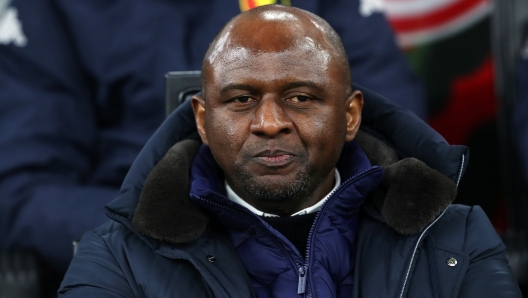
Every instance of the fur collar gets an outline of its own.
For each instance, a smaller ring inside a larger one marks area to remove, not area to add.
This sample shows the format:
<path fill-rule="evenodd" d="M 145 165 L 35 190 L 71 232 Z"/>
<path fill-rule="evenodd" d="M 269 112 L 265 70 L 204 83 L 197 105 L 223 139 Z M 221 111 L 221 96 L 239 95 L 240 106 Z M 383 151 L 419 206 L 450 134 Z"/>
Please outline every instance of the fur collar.
<path fill-rule="evenodd" d="M 373 204 L 380 212 L 389 227 L 404 235 L 414 235 L 419 233 L 443 211 L 454 199 L 456 195 L 456 185 L 452 180 L 414 158 L 407 158 L 399 160 L 397 154 L 381 141 L 366 133 L 359 131 L 355 140 L 366 153 L 372 165 L 378 165 L 384 167 L 385 173 L 382 183 L 371 195 L 371 200 Z M 200 141 L 192 140 L 184 140 L 174 145 L 148 175 L 132 220 L 133 227 L 140 233 L 154 239 L 163 241 L 173 244 L 188 243 L 197 239 L 206 229 L 210 221 L 209 217 L 206 212 L 192 202 L 189 196 L 190 188 L 188 174 L 195 153 L 200 145 Z"/>

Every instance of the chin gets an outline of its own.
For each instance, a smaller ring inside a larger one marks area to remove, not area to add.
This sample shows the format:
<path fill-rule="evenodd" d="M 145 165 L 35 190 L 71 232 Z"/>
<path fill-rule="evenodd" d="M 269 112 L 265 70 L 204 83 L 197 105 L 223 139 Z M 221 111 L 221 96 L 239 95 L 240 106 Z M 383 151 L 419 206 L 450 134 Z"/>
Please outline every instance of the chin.
<path fill-rule="evenodd" d="M 305 197 L 308 181 L 304 179 L 284 179 L 284 177 L 271 178 L 267 177 L 268 178 L 260 179 L 246 180 L 243 186 L 246 192 L 256 201 L 285 201 L 296 200 L 300 197 Z"/>

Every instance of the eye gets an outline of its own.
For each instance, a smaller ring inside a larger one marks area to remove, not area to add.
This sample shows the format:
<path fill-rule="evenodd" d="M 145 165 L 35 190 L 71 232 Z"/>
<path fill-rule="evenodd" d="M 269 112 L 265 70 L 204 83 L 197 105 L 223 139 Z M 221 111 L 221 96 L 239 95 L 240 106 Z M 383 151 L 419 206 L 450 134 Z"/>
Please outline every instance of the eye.
<path fill-rule="evenodd" d="M 290 97 L 290 101 L 296 103 L 300 103 L 308 101 L 310 98 L 307 96 L 297 95 L 299 96 L 295 96 L 291 98 Z"/>
<path fill-rule="evenodd" d="M 234 102 L 241 103 L 248 103 L 251 99 L 251 97 L 247 96 L 240 96 L 242 97 L 238 97 L 234 99 Z"/>

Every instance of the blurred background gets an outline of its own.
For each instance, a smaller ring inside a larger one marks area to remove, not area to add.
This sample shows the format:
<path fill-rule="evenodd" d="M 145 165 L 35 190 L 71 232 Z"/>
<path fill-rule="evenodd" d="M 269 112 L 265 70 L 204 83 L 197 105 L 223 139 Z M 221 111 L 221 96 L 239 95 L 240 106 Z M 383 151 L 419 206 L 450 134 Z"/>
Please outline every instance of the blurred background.
<path fill-rule="evenodd" d="M 166 72 L 199 70 L 207 45 L 223 25 L 236 14 L 260 5 L 273 4 L 291 5 L 311 11 L 325 18 L 339 33 L 349 56 L 350 64 L 355 81 L 412 110 L 446 138 L 449 143 L 467 145 L 470 150 L 469 167 L 459 186 L 456 203 L 482 206 L 506 244 L 511 265 L 524 293 L 528 291 L 528 0 L 194 0 L 94 0 L 90 1 L 50 0 L 0 0 L 0 297 L 53 297 L 73 254 L 72 242 L 84 233 L 107 220 L 101 208 L 118 194 L 121 183 L 136 155 L 164 118 L 165 98 L 164 76 Z"/>

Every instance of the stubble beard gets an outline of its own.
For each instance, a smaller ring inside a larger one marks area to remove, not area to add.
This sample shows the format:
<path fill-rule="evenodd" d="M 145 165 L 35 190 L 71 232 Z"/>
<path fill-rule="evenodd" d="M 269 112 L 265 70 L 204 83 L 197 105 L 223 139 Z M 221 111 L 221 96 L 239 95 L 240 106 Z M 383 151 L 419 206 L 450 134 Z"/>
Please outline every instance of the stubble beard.
<path fill-rule="evenodd" d="M 313 181 L 315 177 L 310 174 L 309 166 L 305 163 L 292 181 L 285 181 L 279 184 L 269 184 L 258 180 L 252 175 L 240 167 L 237 167 L 235 174 L 237 180 L 236 184 L 242 187 L 246 193 L 250 196 L 256 208 L 265 212 L 281 215 L 293 214 L 293 210 L 305 200 L 309 198 L 311 192 L 315 189 Z"/>

